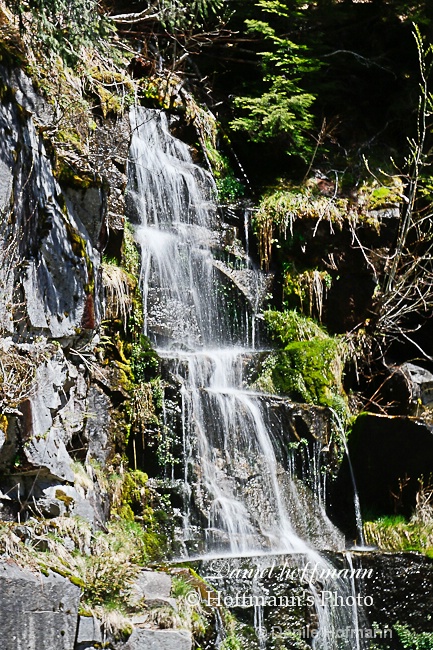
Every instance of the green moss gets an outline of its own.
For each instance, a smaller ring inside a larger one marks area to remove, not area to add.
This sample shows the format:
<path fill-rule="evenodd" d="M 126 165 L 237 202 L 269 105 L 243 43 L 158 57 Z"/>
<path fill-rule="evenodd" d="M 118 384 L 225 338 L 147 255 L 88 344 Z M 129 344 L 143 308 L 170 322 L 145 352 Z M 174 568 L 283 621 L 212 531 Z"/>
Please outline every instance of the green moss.
<path fill-rule="evenodd" d="M 0 430 L 4 433 L 8 432 L 7 431 L 8 425 L 8 419 L 6 415 L 0 413 Z"/>
<path fill-rule="evenodd" d="M 25 52 L 26 52 L 26 48 L 20 35 L 19 31 L 11 21 L 4 8 L 0 5 L 0 63 L 10 68 L 23 66 L 26 62 L 27 58 Z"/>
<path fill-rule="evenodd" d="M 76 576 L 68 576 L 68 577 L 71 583 L 81 588 L 82 589 L 84 589 L 85 585 L 85 583 L 83 580 Z"/>
<path fill-rule="evenodd" d="M 112 513 L 128 521 L 134 521 L 135 515 L 142 516 L 146 508 L 148 497 L 147 483 L 148 477 L 145 473 L 138 470 L 130 471 L 124 473 L 120 480 L 121 485 L 118 496 L 115 503 L 113 504 Z"/>
<path fill-rule="evenodd" d="M 140 270 L 141 258 L 134 238 L 133 229 L 130 223 L 126 220 L 124 230 L 121 257 L 121 264 L 124 269 L 136 279 L 138 278 Z"/>
<path fill-rule="evenodd" d="M 105 120 L 109 114 L 117 115 L 121 115 L 124 109 L 124 105 L 120 96 L 115 93 L 109 91 L 101 84 L 98 83 L 93 85 L 99 98 L 101 110 Z"/>
<path fill-rule="evenodd" d="M 321 320 L 324 296 L 326 296 L 326 291 L 332 287 L 332 276 L 326 271 L 320 270 L 316 268 L 310 268 L 302 270 L 298 270 L 293 263 L 290 262 L 283 265 L 283 304 L 289 309 L 299 309 L 304 313 L 311 317 L 315 315 Z"/>
<path fill-rule="evenodd" d="M 298 342 L 309 341 L 315 339 L 325 339 L 329 338 L 325 330 L 313 320 L 293 310 L 277 311 L 268 310 L 264 314 L 265 321 L 270 331 L 272 338 L 280 344 L 286 346 L 294 342 Z"/>
<path fill-rule="evenodd" d="M 59 489 L 55 491 L 55 498 L 63 502 L 68 509 L 74 502 L 74 501 L 73 497 L 66 495 L 64 491 L 63 491 Z"/>
<path fill-rule="evenodd" d="M 364 183 L 359 191 L 359 196 L 358 201 L 365 210 L 378 210 L 383 209 L 391 205 L 398 205 L 403 202 L 404 190 L 404 185 L 400 177 L 379 172 L 375 178 Z"/>
<path fill-rule="evenodd" d="M 270 354 L 263 363 L 260 375 L 254 386 L 266 392 L 287 395 L 299 401 L 333 408 L 345 420 L 349 414 L 342 385 L 342 376 L 344 351 L 341 341 L 335 337 L 331 337 L 311 319 L 292 311 L 279 312 L 269 311 L 265 313 L 265 320 L 275 341 L 284 348 Z"/>
<path fill-rule="evenodd" d="M 53 171 L 56 178 L 60 184 L 80 190 L 85 190 L 94 187 L 100 187 L 102 182 L 101 179 L 94 174 L 84 170 L 78 170 L 72 167 L 70 163 L 60 156 L 58 156 Z M 61 131 L 57 134 L 58 140 L 65 142 L 70 142 L 70 134 L 63 131 Z M 80 140 L 77 134 L 74 134 L 77 144 L 80 144 Z"/>
<path fill-rule="evenodd" d="M 133 344 L 131 350 L 131 367 L 135 382 L 138 383 L 147 381 L 154 375 L 154 371 L 159 367 L 159 359 L 152 347 L 149 339 L 143 335 L 141 335 L 138 342 Z"/>
<path fill-rule="evenodd" d="M 217 150 L 214 144 L 214 137 L 207 137 L 203 139 L 205 152 L 211 166 L 216 181 L 218 196 L 220 202 L 234 202 L 241 198 L 245 195 L 245 189 L 242 183 L 237 179 L 233 170 L 227 157 Z"/>
<path fill-rule="evenodd" d="M 3 104 L 12 103 L 10 102 L 14 101 L 15 94 L 14 90 L 0 79 L 0 102 Z M 1 54 L 0 56 L 0 64 L 1 62 Z"/>
<path fill-rule="evenodd" d="M 329 405 L 331 400 L 330 388 L 335 382 L 332 367 L 337 351 L 337 342 L 331 339 L 314 339 L 310 341 L 294 342 L 288 345 L 285 350 L 277 353 L 275 366 L 272 373 L 274 384 L 280 392 L 293 396 L 297 399 L 309 403 Z"/>

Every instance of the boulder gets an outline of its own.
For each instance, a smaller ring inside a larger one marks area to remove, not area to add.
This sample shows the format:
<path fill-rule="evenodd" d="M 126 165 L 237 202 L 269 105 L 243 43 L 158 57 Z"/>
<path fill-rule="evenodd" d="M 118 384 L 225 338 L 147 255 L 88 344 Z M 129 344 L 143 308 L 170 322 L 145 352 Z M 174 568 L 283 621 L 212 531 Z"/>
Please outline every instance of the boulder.
<path fill-rule="evenodd" d="M 51 572 L 46 576 L 21 569 L 11 561 L 5 561 L 0 564 L 0 647 L 4 650 L 16 650 L 20 649 L 31 650 L 73 650 L 76 636 L 80 589 L 64 578 Z"/>
<path fill-rule="evenodd" d="M 141 597 L 148 598 L 152 598 L 161 597 L 168 598 L 171 592 L 172 580 L 168 574 L 162 572 L 150 571 L 142 571 L 133 583 L 133 589 L 141 594 Z"/>
<path fill-rule="evenodd" d="M 67 512 L 73 516 L 77 516 L 85 520 L 93 526 L 95 521 L 95 513 L 92 506 L 74 487 L 67 485 L 51 486 L 43 490 L 43 497 L 37 501 L 37 507 L 42 510 L 44 516 L 58 516 Z M 52 509 L 59 510 L 58 514 L 50 514 L 46 504 L 52 504 Z"/>
<path fill-rule="evenodd" d="M 172 584 L 172 580 L 170 576 L 162 572 L 148 571 L 146 570 L 141 572 L 131 585 L 132 597 L 134 603 L 140 603 L 143 599 L 148 607 L 155 607 L 167 605 L 177 610 L 176 600 L 170 597 Z"/>
<path fill-rule="evenodd" d="M 404 376 L 409 392 L 409 401 L 415 408 L 421 405 L 425 406 L 429 406 L 433 404 L 433 374 L 420 366 L 408 362 L 401 365 L 399 369 Z"/>
<path fill-rule="evenodd" d="M 156 630 L 141 629 L 137 628 L 133 632 L 127 643 L 125 643 L 124 650 L 192 650 L 192 637 L 190 632 L 183 630 L 174 630 L 170 629 Z"/>

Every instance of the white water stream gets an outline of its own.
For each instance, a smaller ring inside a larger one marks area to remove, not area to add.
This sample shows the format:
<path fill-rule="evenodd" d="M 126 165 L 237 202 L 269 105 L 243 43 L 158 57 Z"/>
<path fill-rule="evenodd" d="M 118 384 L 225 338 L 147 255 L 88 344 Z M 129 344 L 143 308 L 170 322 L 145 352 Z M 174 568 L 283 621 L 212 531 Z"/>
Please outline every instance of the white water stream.
<path fill-rule="evenodd" d="M 162 112 L 137 108 L 131 111 L 132 138 L 129 167 L 129 193 L 142 224 L 136 228 L 136 238 L 142 250 L 142 284 L 146 330 L 181 385 L 185 491 L 184 535 L 186 543 L 194 538 L 200 519 L 202 531 L 201 548 L 204 554 L 239 556 L 271 553 L 290 554 L 301 567 L 309 564 L 328 574 L 331 567 L 315 548 L 343 549 L 341 537 L 328 520 L 321 505 L 317 503 L 312 509 L 279 454 L 262 398 L 246 388 L 245 370 L 255 351 L 246 347 L 244 342 L 255 340 L 254 325 L 258 300 L 233 300 L 241 280 L 246 277 L 260 285 L 259 274 L 254 272 L 247 258 L 243 269 L 233 269 L 222 254 L 221 233 L 215 201 L 215 187 L 210 175 L 193 163 L 188 147 L 170 134 L 166 116 Z M 312 645 L 318 650 L 348 650 L 354 646 L 350 640 L 337 639 L 337 630 L 358 624 L 358 615 L 354 606 L 335 606 L 320 599 L 323 590 L 336 591 L 343 599 L 352 594 L 352 584 L 341 579 L 326 578 L 320 582 L 311 579 L 309 588 L 315 599 L 319 631 Z M 262 612 L 256 612 L 257 624 L 262 627 Z M 362 648 L 358 638 L 355 648 Z"/>

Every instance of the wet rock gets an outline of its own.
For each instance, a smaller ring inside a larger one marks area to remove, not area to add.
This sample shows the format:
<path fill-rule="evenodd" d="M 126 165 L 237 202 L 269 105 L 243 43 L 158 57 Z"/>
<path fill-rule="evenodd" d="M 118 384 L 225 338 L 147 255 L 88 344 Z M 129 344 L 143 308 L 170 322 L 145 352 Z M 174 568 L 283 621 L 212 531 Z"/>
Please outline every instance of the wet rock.
<path fill-rule="evenodd" d="M 5 78 L 9 86 L 15 90 L 15 99 L 18 105 L 20 106 L 33 116 L 37 123 L 44 126 L 52 124 L 54 112 L 53 107 L 40 96 L 35 90 L 31 79 L 20 69 L 16 69 L 9 73 Z"/>
<path fill-rule="evenodd" d="M 2 650 L 16 650 L 21 647 L 30 650 L 73 650 L 76 634 L 80 589 L 61 576 L 51 573 L 46 576 L 21 569 L 12 561 L 0 563 L 0 625 Z"/>
<path fill-rule="evenodd" d="M 244 297 L 255 313 L 262 304 L 272 284 L 273 276 L 269 275 L 260 274 L 253 268 L 234 269 L 220 260 L 214 260 L 213 264 L 234 286 Z"/>
<path fill-rule="evenodd" d="M 11 201 L 13 189 L 14 150 L 9 139 L 4 135 L 14 119 L 13 112 L 1 103 L 0 108 L 0 131 L 3 135 L 0 141 L 0 226 L 2 236 L 0 240 L 0 324 L 6 332 L 13 332 L 13 324 L 11 311 L 8 307 L 12 302 L 15 268 L 17 261 L 16 247 L 11 247 L 15 234 L 13 229 L 8 223 L 7 217 L 8 213 L 7 209 Z"/>
<path fill-rule="evenodd" d="M 191 633 L 183 630 L 149 630 L 136 628 L 127 642 L 124 647 L 124 650 L 191 650 L 192 646 L 192 638 Z"/>
<path fill-rule="evenodd" d="M 2 265 L 4 299 L 0 301 L 4 314 L 0 313 L 0 318 L 8 320 L 4 304 L 14 304 L 15 324 L 5 323 L 8 330 L 15 329 L 26 337 L 32 334 L 46 334 L 51 337 L 75 340 L 82 329 L 83 314 L 90 294 L 95 304 L 95 323 L 99 322 L 99 290 L 98 277 L 99 255 L 94 251 L 88 234 L 78 215 L 74 215 L 73 208 L 67 209 L 58 184 L 54 176 L 50 156 L 37 128 L 50 118 L 44 111 L 45 102 L 33 91 L 31 82 L 21 73 L 10 76 L 2 69 L 7 84 L 14 90 L 0 106 L 0 129 L 4 136 L 0 150 L 1 201 L 9 203 L 8 198 L 14 197 L 14 222 L 5 233 L 10 238 L 4 251 L 9 251 Z M 10 289 L 18 273 L 23 293 L 16 302 Z M 13 183 L 6 171 L 6 167 L 12 171 Z"/>
<path fill-rule="evenodd" d="M 372 552 L 372 553 L 354 553 L 354 564 L 356 568 L 362 568 L 364 576 L 360 585 L 361 593 L 372 598 L 373 604 L 367 607 L 367 614 L 371 622 L 376 622 L 383 626 L 398 623 L 407 625 L 418 632 L 433 632 L 433 620 L 431 616 L 433 609 L 433 559 L 416 553 L 388 553 Z"/>
<path fill-rule="evenodd" d="M 105 194 L 100 186 L 96 186 L 80 189 L 65 187 L 63 192 L 68 201 L 71 213 L 77 215 L 87 232 L 93 247 L 98 250 L 101 239 L 101 231 L 105 218 Z"/>

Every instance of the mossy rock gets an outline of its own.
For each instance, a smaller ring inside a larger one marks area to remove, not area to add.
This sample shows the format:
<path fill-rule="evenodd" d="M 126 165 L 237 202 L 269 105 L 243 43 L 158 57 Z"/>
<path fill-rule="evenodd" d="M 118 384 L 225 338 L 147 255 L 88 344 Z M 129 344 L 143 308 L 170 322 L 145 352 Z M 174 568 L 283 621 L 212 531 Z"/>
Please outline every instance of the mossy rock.
<path fill-rule="evenodd" d="M 344 351 L 340 339 L 331 337 L 316 323 L 311 319 L 292 311 L 278 312 L 269 310 L 264 317 L 273 337 L 283 348 L 272 353 L 265 359 L 259 377 L 255 383 L 256 387 L 266 391 L 288 396 L 297 401 L 333 408 L 344 420 L 348 414 L 346 397 L 342 387 L 342 379 Z"/>
<path fill-rule="evenodd" d="M 61 156 L 58 156 L 55 163 L 54 172 L 54 176 L 61 185 L 80 190 L 85 190 L 91 187 L 102 187 L 102 179 L 97 175 L 85 170 L 80 170 L 75 168 Z M 66 142 L 70 142 L 70 137 L 75 132 L 68 133 L 70 132 L 60 131 L 57 136 L 60 141 Z M 77 135 L 75 135 L 78 145 L 80 142 Z"/>

